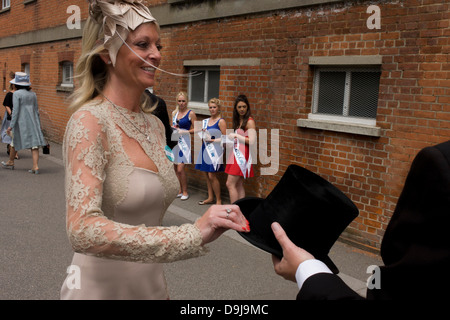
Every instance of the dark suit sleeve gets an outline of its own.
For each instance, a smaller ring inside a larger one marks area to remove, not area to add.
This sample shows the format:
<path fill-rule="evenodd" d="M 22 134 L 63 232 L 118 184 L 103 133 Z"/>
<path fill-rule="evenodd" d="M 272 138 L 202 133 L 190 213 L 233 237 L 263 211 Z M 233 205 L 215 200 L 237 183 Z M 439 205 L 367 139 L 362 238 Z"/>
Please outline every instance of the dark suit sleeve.
<path fill-rule="evenodd" d="M 427 147 L 420 151 L 414 160 L 390 222 L 386 230 L 381 247 L 381 256 L 385 265 L 381 270 L 381 290 L 376 290 L 375 294 L 382 294 L 390 299 L 424 298 L 429 299 L 435 294 L 442 296 L 443 291 L 449 296 L 447 289 L 450 285 L 450 279 L 447 274 L 450 269 L 450 235 L 449 231 L 450 221 L 450 141 L 435 146 Z"/>
<path fill-rule="evenodd" d="M 335 274 L 323 273 L 319 273 L 310 277 L 304 282 L 302 287 L 300 291 L 297 296 L 297 300 L 364 300 L 364 298 L 359 295 L 349 287 L 345 283 L 344 281 Z"/>
<path fill-rule="evenodd" d="M 444 144 L 425 148 L 418 153 L 412 164 L 403 189 L 390 222 L 386 230 L 381 249 L 381 255 L 385 264 L 390 265 L 406 262 L 411 265 L 418 265 L 418 250 L 423 249 L 421 253 L 427 255 L 432 249 L 443 248 L 443 253 L 449 251 L 450 239 L 448 235 L 448 228 L 450 221 L 450 163 L 444 152 L 450 153 L 450 141 Z M 424 266 L 429 265 L 430 259 L 438 258 L 438 256 L 425 256 L 422 261 Z"/>
<path fill-rule="evenodd" d="M 168 115 L 167 106 L 164 100 L 151 93 L 148 91 L 145 92 L 150 96 L 152 103 L 156 103 L 157 101 L 157 106 L 153 112 L 153 114 L 159 118 L 163 124 L 165 129 L 166 142 L 167 144 L 170 148 L 174 148 L 177 143 L 176 141 L 172 141 L 172 129 L 169 117 Z"/>

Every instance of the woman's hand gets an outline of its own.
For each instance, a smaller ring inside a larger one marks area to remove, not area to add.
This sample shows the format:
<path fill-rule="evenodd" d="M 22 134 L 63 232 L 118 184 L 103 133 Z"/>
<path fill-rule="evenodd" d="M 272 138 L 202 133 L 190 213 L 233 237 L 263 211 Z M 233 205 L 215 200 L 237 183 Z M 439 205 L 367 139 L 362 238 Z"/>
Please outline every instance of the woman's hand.
<path fill-rule="evenodd" d="M 213 139 L 211 139 L 211 136 L 207 129 L 202 129 L 202 136 L 204 141 L 210 143 L 208 142 L 213 142 Z"/>
<path fill-rule="evenodd" d="M 178 128 L 177 131 L 177 133 L 182 135 L 186 135 L 191 133 L 190 130 L 182 129 L 183 128 Z"/>
<path fill-rule="evenodd" d="M 227 230 L 232 229 L 241 232 L 249 232 L 250 228 L 248 222 L 237 205 L 212 205 L 201 218 L 197 220 L 195 224 L 201 231 L 203 241 L 201 245 L 204 245 L 215 240 Z"/>
<path fill-rule="evenodd" d="M 238 138 L 238 135 L 235 133 L 231 133 L 229 134 L 228 135 L 228 136 L 230 140 L 235 140 L 233 139 Z"/>

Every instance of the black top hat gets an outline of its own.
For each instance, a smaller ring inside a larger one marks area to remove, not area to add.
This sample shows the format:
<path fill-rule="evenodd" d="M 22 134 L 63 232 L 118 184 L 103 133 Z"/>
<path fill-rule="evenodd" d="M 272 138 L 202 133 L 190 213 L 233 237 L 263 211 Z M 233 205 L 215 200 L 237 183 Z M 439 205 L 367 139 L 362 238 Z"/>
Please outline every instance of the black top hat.
<path fill-rule="evenodd" d="M 329 251 L 342 232 L 358 215 L 358 210 L 354 203 L 338 189 L 326 180 L 306 169 L 296 165 L 290 165 L 276 186 L 266 199 L 251 197 L 244 198 L 235 202 L 249 222 L 251 231 L 247 233 L 239 232 L 241 236 L 254 245 L 280 258 L 283 256 L 282 250 L 271 229 L 271 224 L 276 221 L 282 226 L 293 243 L 311 253 L 315 258 L 324 262 L 335 273 L 339 273 L 338 269 L 328 256 Z"/>

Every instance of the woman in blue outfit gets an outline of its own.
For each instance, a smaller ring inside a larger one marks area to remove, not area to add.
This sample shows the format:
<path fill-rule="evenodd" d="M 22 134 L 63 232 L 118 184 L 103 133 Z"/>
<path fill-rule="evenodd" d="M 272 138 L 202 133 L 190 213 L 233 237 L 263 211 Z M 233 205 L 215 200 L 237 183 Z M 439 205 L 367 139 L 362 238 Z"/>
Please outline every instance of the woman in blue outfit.
<path fill-rule="evenodd" d="M 10 124 L 6 131 L 8 135 L 12 135 L 9 162 L 2 162 L 3 168 L 14 169 L 14 162 L 16 151 L 24 149 L 31 149 L 33 164 L 32 168 L 28 172 L 35 174 L 39 174 L 39 168 L 38 164 L 39 158 L 39 147 L 47 145 L 41 129 L 37 98 L 35 93 L 31 91 L 29 77 L 26 73 L 21 72 L 17 72 L 14 79 L 9 82 L 15 85 L 16 90 L 13 95 L 13 110 Z"/>
<path fill-rule="evenodd" d="M 202 121 L 202 130 L 200 134 L 202 138 L 202 148 L 197 159 L 195 168 L 201 171 L 205 172 L 208 189 L 208 199 L 199 202 L 200 205 L 214 203 L 214 194 L 216 198 L 216 204 L 221 204 L 221 192 L 220 183 L 217 177 L 217 172 L 224 172 L 223 159 L 223 150 L 221 142 L 221 136 L 226 134 L 226 121 L 220 117 L 221 100 L 214 98 L 209 101 L 208 105 L 211 117 Z"/>
<path fill-rule="evenodd" d="M 172 122 L 173 126 L 176 130 L 174 133 L 178 143 L 173 149 L 174 157 L 174 169 L 180 184 L 180 190 L 177 196 L 183 200 L 187 200 L 189 197 L 187 190 L 187 178 L 185 172 L 185 165 L 191 163 L 191 139 L 190 134 L 194 132 L 194 124 L 196 120 L 196 115 L 193 111 L 188 109 L 188 95 L 184 92 L 179 92 L 176 97 L 177 107 L 172 114 Z"/>

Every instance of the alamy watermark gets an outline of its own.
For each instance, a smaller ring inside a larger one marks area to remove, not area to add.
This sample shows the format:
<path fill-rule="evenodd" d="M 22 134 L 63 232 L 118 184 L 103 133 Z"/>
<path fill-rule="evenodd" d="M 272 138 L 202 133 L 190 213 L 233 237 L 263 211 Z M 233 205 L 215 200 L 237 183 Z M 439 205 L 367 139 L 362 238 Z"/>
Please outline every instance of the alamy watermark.
<path fill-rule="evenodd" d="M 70 15 L 66 22 L 66 25 L 69 30 L 76 29 L 81 29 L 81 10 L 79 6 L 75 5 L 71 5 L 67 7 L 66 13 Z"/>
<path fill-rule="evenodd" d="M 376 5 L 370 5 L 367 9 L 366 13 L 372 13 L 372 15 L 367 19 L 366 24 L 367 28 L 370 29 L 381 29 L 381 12 L 380 8 Z"/>
<path fill-rule="evenodd" d="M 373 289 L 381 289 L 381 274 L 380 267 L 376 265 L 372 265 L 367 268 L 366 273 L 371 273 L 371 277 L 370 275 L 368 279 L 366 284 L 368 289 L 372 290 Z"/>
<path fill-rule="evenodd" d="M 81 288 L 81 270 L 79 266 L 75 265 L 70 265 L 67 269 L 67 275 L 65 283 L 68 289 L 73 290 L 75 289 L 80 290 Z"/>
<path fill-rule="evenodd" d="M 248 148 L 249 156 L 247 160 L 252 164 L 257 164 L 259 159 L 261 175 L 273 175 L 277 174 L 279 167 L 279 154 L 280 144 L 279 129 L 258 129 L 260 130 L 249 129 L 246 135 L 251 143 L 244 148 Z M 235 158 L 231 156 L 235 151 L 234 139 L 229 139 L 229 134 L 234 133 L 233 129 L 227 129 L 224 136 L 220 130 L 214 129 L 208 129 L 208 135 L 219 140 L 219 142 L 211 142 L 216 148 L 218 160 L 218 164 L 234 163 Z M 213 164 L 212 159 L 206 147 L 203 147 L 204 144 L 211 143 L 202 139 L 198 133 L 201 132 L 202 121 L 195 121 L 194 126 L 196 132 L 193 136 L 190 151 L 195 164 L 202 164 L 200 163 Z M 174 154 L 182 152 L 182 147 L 180 143 L 173 148 Z M 180 133 L 174 132 L 171 138 L 172 141 L 179 141 Z M 183 135 L 187 139 L 191 140 L 191 135 Z M 199 157 L 200 152 L 203 152 L 202 157 Z"/>

